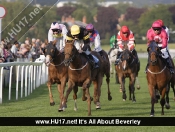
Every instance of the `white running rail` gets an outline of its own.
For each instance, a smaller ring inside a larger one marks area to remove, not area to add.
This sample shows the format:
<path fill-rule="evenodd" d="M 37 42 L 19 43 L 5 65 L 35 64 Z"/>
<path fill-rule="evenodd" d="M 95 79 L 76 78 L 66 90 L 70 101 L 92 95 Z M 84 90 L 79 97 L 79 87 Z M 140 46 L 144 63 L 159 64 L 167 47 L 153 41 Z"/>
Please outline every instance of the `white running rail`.
<path fill-rule="evenodd" d="M 8 63 L 0 63 L 0 104 L 2 104 L 3 100 L 3 89 L 6 87 L 4 86 L 9 87 L 8 96 L 8 100 L 11 100 L 12 88 L 12 83 L 13 81 L 15 85 L 16 83 L 16 101 L 17 99 L 18 101 L 19 93 L 21 98 L 26 97 L 32 93 L 33 91 L 34 90 L 41 85 L 46 83 L 48 79 L 48 69 L 44 63 L 42 62 L 12 62 Z M 9 67 L 9 70 L 4 69 L 5 67 Z"/>

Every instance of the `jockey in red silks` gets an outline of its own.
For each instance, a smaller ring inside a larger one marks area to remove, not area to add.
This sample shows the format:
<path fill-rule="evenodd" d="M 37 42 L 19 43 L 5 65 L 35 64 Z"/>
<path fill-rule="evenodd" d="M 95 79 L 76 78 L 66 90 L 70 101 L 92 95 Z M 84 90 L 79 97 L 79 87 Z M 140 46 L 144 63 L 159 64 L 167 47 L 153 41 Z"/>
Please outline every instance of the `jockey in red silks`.
<path fill-rule="evenodd" d="M 57 22 L 53 22 L 51 25 L 51 26 L 48 33 L 48 40 L 49 44 L 51 40 L 52 41 L 57 40 L 56 46 L 59 51 L 62 52 L 63 52 L 65 46 L 65 42 L 66 38 L 67 30 L 66 26 L 63 24 L 58 24 Z"/>
<path fill-rule="evenodd" d="M 149 46 L 149 42 L 153 40 L 156 42 L 161 50 L 162 54 L 162 59 L 163 57 L 166 61 L 171 73 L 174 74 L 174 69 L 172 63 L 170 59 L 170 55 L 169 57 L 167 46 L 168 46 L 168 37 L 166 32 L 162 27 L 161 23 L 158 21 L 154 21 L 156 22 L 153 22 L 152 26 L 147 32 L 147 37 L 148 41 L 147 45 Z M 148 63 L 146 67 L 146 73 L 147 71 Z"/>
<path fill-rule="evenodd" d="M 120 31 L 118 32 L 117 37 L 117 42 L 119 49 L 119 53 L 118 51 L 116 63 L 117 65 L 120 60 L 121 53 L 123 52 L 124 48 L 124 44 L 127 44 L 128 49 L 130 50 L 137 60 L 138 60 L 137 51 L 136 53 L 135 46 L 135 40 L 133 32 L 130 30 L 129 29 L 127 26 L 122 26 Z"/>
<path fill-rule="evenodd" d="M 91 48 L 94 43 L 94 50 L 100 54 L 102 57 L 102 51 L 100 39 L 100 36 L 97 30 L 95 30 L 93 25 L 91 24 L 87 24 L 86 27 L 87 32 L 88 31 L 90 39 L 90 46 Z"/>

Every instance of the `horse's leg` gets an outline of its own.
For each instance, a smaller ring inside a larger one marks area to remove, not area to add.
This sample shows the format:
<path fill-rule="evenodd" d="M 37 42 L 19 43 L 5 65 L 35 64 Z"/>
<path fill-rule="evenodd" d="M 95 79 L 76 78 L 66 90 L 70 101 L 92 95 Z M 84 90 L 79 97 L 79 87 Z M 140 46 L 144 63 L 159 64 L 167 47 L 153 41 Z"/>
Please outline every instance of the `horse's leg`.
<path fill-rule="evenodd" d="M 83 89 L 85 89 L 85 96 L 87 97 L 88 109 L 88 116 L 91 116 L 91 99 L 89 91 L 90 83 L 90 81 L 92 80 L 88 79 L 83 83 Z"/>
<path fill-rule="evenodd" d="M 166 109 L 170 109 L 169 100 L 169 93 L 170 87 L 170 83 L 166 86 L 166 90 L 165 94 L 166 96 L 165 101 L 165 105 Z"/>
<path fill-rule="evenodd" d="M 108 100 L 111 101 L 112 99 L 112 98 L 109 85 L 110 81 L 110 73 L 108 71 L 106 74 L 106 81 L 108 89 Z"/>
<path fill-rule="evenodd" d="M 63 107 L 62 104 L 63 106 L 64 94 L 66 83 L 67 78 L 63 77 L 61 80 L 61 84 L 58 84 L 57 88 L 58 88 L 59 95 L 60 99 L 60 105 L 58 110 L 59 112 L 63 111 Z"/>
<path fill-rule="evenodd" d="M 78 108 L 77 107 L 77 98 L 78 86 L 75 85 L 73 89 L 73 93 L 74 105 L 74 109 L 76 112 Z"/>
<path fill-rule="evenodd" d="M 136 77 L 136 82 L 138 91 L 140 89 L 140 85 L 138 77 Z"/>
<path fill-rule="evenodd" d="M 66 103 L 69 95 L 75 85 L 75 83 L 73 81 L 69 80 L 68 83 L 68 88 L 66 92 L 66 94 L 63 101 L 63 108 L 64 110 L 67 106 Z"/>
<path fill-rule="evenodd" d="M 94 96 L 93 94 L 94 100 L 94 104 L 96 104 L 99 99 L 98 98 L 98 90 L 97 81 L 95 79 L 93 82 L 94 92 Z"/>
<path fill-rule="evenodd" d="M 119 81 L 121 85 L 122 89 L 123 95 L 122 94 L 123 101 L 126 101 L 127 95 L 126 97 L 125 84 L 125 78 L 123 77 L 119 77 Z"/>
<path fill-rule="evenodd" d="M 162 107 L 162 110 L 161 115 L 164 115 L 164 109 L 165 101 L 165 97 L 166 87 L 162 89 L 164 90 L 161 91 L 161 99 L 160 103 Z"/>
<path fill-rule="evenodd" d="M 133 96 L 132 97 L 132 101 L 135 102 L 136 102 L 135 95 L 135 84 L 134 86 L 135 82 L 135 78 L 137 78 L 135 76 L 131 76 L 130 80 L 131 79 L 129 86 L 130 84 L 131 93 Z"/>
<path fill-rule="evenodd" d="M 151 109 L 150 116 L 153 117 L 154 115 L 154 111 L 155 97 L 155 90 L 153 86 L 149 84 L 148 87 L 149 87 L 149 91 L 151 99 Z"/>
<path fill-rule="evenodd" d="M 49 92 L 50 105 L 50 106 L 54 106 L 55 104 L 54 100 L 53 99 L 53 95 L 51 89 L 51 82 L 48 82 L 47 84 Z"/>

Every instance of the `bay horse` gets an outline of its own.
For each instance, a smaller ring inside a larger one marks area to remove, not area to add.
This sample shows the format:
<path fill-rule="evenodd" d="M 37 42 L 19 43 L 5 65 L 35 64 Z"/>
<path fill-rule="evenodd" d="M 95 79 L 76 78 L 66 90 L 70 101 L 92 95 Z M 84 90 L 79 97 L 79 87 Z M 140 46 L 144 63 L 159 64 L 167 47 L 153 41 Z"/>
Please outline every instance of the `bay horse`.
<path fill-rule="evenodd" d="M 172 80 L 172 75 L 166 65 L 166 64 L 161 57 L 162 57 L 161 54 L 162 54 L 160 50 L 160 49 L 155 41 L 151 41 L 148 48 L 147 47 L 148 57 L 148 67 L 146 75 L 148 86 L 149 91 L 151 98 L 151 109 L 150 116 L 154 116 L 154 105 L 156 102 L 156 92 L 154 91 L 158 90 L 161 96 L 160 105 L 161 103 L 162 109 L 161 114 L 164 115 L 164 109 L 165 101 L 168 109 L 170 107 L 168 103 L 169 103 L 169 98 L 168 96 L 170 83 L 171 81 L 171 86 L 174 87 L 174 80 Z M 166 102 L 165 100 L 165 94 L 166 95 Z"/>
<path fill-rule="evenodd" d="M 121 60 L 118 65 L 115 66 L 116 71 L 118 75 L 119 80 L 121 87 L 123 95 L 122 94 L 123 101 L 125 101 L 127 97 L 126 95 L 125 84 L 125 78 L 129 78 L 129 100 L 132 100 L 134 102 L 136 101 L 135 96 L 135 84 L 136 78 L 138 75 L 140 69 L 139 66 L 140 68 L 140 63 L 137 62 L 137 60 L 130 51 L 126 48 L 121 54 Z M 132 98 L 131 96 L 132 94 Z"/>
<path fill-rule="evenodd" d="M 75 46 L 74 45 L 74 41 L 67 41 L 64 48 L 65 58 L 64 62 L 67 67 L 68 65 L 68 88 L 65 95 L 63 103 L 63 107 L 65 107 L 69 95 L 73 88 L 74 92 L 75 100 L 75 107 L 77 107 L 76 104 L 76 98 L 77 98 L 76 94 L 78 90 L 77 88 L 75 89 L 74 87 L 75 85 L 80 86 L 83 88 L 83 96 L 84 100 L 87 100 L 88 106 L 88 116 L 92 115 L 91 114 L 91 99 L 89 91 L 89 87 L 90 87 L 92 81 L 93 81 L 94 87 L 94 103 L 97 105 L 99 105 L 100 91 L 103 77 L 101 72 L 98 71 L 102 71 L 102 66 L 99 64 L 99 68 L 93 69 L 92 71 L 92 67 L 88 60 L 87 56 L 82 53 L 79 53 Z M 101 63 L 101 59 L 99 54 L 94 52 L 93 54 L 98 58 L 99 62 L 100 63 Z"/>
<path fill-rule="evenodd" d="M 54 106 L 55 104 L 54 99 L 53 101 L 53 96 L 51 88 L 51 85 L 57 83 L 57 88 L 59 93 L 60 101 L 60 105 L 58 110 L 59 112 L 63 111 L 62 106 L 62 104 L 64 96 L 64 92 L 67 80 L 68 80 L 67 69 L 64 64 L 64 54 L 58 51 L 58 50 L 55 45 L 56 44 L 56 40 L 55 42 L 52 42 L 48 43 L 45 49 L 45 57 L 46 55 L 45 63 L 47 67 L 48 65 L 48 80 L 47 84 L 49 92 L 50 104 L 50 106 Z"/>
<path fill-rule="evenodd" d="M 114 75 L 115 75 L 116 84 L 118 84 L 119 83 L 117 75 L 115 72 L 116 72 L 115 68 L 113 68 L 114 65 L 116 60 L 117 54 L 119 49 L 117 48 L 111 48 L 110 51 L 111 51 L 108 55 L 109 60 L 110 64 L 110 73 Z"/>

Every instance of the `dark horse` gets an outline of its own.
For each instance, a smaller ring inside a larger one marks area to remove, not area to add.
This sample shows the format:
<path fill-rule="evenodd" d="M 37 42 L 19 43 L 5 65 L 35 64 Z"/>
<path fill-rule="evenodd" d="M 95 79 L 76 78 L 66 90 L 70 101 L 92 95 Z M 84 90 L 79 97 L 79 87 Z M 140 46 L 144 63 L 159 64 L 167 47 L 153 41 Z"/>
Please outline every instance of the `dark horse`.
<path fill-rule="evenodd" d="M 55 101 L 54 103 L 52 92 L 51 89 L 51 85 L 56 83 L 58 84 L 57 86 L 60 98 L 60 105 L 58 111 L 62 111 L 62 102 L 63 102 L 65 86 L 67 81 L 68 76 L 67 73 L 67 66 L 66 68 L 63 62 L 64 62 L 64 54 L 60 53 L 55 46 L 56 42 L 50 43 L 49 42 L 45 49 L 45 54 L 46 58 L 45 63 L 48 67 L 48 80 L 47 84 L 49 92 L 50 101 L 50 105 L 52 106 L 55 105 Z"/>
<path fill-rule="evenodd" d="M 84 100 L 87 100 L 88 106 L 88 116 L 92 115 L 91 114 L 91 99 L 89 91 L 89 87 L 90 87 L 92 81 L 93 81 L 94 87 L 94 102 L 97 106 L 99 103 L 99 97 L 100 99 L 99 91 L 101 87 L 102 81 L 103 76 L 102 75 L 99 71 L 103 70 L 101 66 L 98 68 L 92 70 L 92 68 L 89 62 L 87 57 L 81 53 L 80 54 L 74 45 L 74 41 L 67 41 L 65 45 L 64 51 L 65 53 L 65 60 L 64 62 L 67 67 L 68 65 L 68 89 L 67 89 L 63 104 L 63 107 L 66 106 L 66 103 L 69 95 L 73 88 L 75 97 L 75 100 L 77 98 L 76 94 L 78 90 L 77 88 L 74 88 L 75 85 L 80 86 L 83 88 L 83 96 Z M 95 56 L 99 59 L 99 63 L 101 63 L 100 60 L 100 54 L 99 56 L 97 52 Z M 85 99 L 84 97 L 85 95 Z"/>
<path fill-rule="evenodd" d="M 166 108 L 168 109 L 170 107 L 169 104 L 169 97 L 168 97 L 170 82 L 171 84 L 171 86 L 174 90 L 174 74 L 172 77 L 172 75 L 166 65 L 166 64 L 161 57 L 161 53 L 162 54 L 159 47 L 158 46 L 155 41 L 151 41 L 147 50 L 148 52 L 148 68 L 146 78 L 147 76 L 147 80 L 149 91 L 151 98 L 151 111 L 150 116 L 154 116 L 154 105 L 156 102 L 156 92 L 154 91 L 158 90 L 159 91 L 161 96 L 161 100 L 160 103 L 162 107 L 162 111 L 161 114 L 164 115 L 164 106 L 166 101 Z M 166 96 L 166 100 L 165 99 L 165 94 Z"/>
<path fill-rule="evenodd" d="M 135 93 L 135 84 L 136 78 L 138 75 L 138 73 L 140 69 L 139 66 L 140 68 L 140 63 L 137 63 L 137 60 L 130 51 L 126 48 L 122 53 L 121 56 L 121 60 L 118 65 L 115 66 L 116 70 L 116 72 L 118 75 L 119 80 L 122 90 L 123 95 L 122 97 L 124 102 L 126 100 L 127 96 L 126 97 L 125 84 L 125 78 L 129 77 L 129 99 L 133 101 L 134 102 L 136 101 L 134 91 Z M 132 93 L 132 98 L 131 96 Z"/>

